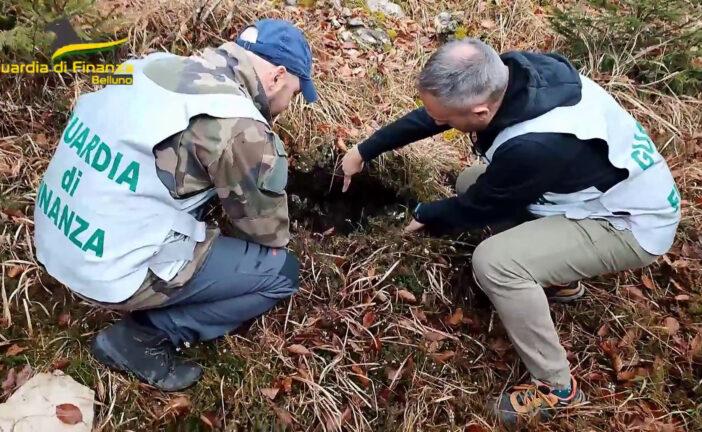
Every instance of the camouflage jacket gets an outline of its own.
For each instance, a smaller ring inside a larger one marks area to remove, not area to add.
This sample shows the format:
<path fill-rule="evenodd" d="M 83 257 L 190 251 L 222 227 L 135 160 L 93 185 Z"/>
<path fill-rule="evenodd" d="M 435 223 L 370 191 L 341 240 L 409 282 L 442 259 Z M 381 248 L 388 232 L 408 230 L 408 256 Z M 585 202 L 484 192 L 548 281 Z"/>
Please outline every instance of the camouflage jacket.
<path fill-rule="evenodd" d="M 185 198 L 208 189 L 214 188 L 237 236 L 269 247 L 285 247 L 290 239 L 286 189 L 287 179 L 287 158 L 282 142 L 267 124 L 249 118 L 215 118 L 204 114 L 192 118 L 187 129 L 159 143 L 154 149 L 158 176 L 174 198 Z M 261 84 L 245 51 L 230 41 L 215 49 L 209 48 L 198 55 L 161 60 L 149 64 L 144 72 L 149 79 L 169 90 L 187 94 L 230 93 L 241 95 L 253 100 L 256 107 L 270 123 L 271 117 L 267 100 Z M 215 227 L 209 227 L 206 241 L 197 245 L 194 259 L 167 285 L 150 273 L 141 290 L 155 284 L 164 287 L 176 287 L 188 281 L 204 260 L 214 238 L 220 233 Z"/>

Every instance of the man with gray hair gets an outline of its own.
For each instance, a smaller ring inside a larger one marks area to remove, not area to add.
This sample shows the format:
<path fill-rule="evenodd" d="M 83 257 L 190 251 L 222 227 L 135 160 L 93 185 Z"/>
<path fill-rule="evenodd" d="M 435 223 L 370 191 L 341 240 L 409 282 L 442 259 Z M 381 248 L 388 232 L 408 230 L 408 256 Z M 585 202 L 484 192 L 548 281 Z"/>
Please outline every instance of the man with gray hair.
<path fill-rule="evenodd" d="M 472 264 L 475 280 L 494 305 L 516 350 L 531 374 L 531 381 L 505 391 L 498 399 L 495 412 L 500 422 L 509 427 L 521 426 L 524 418 L 535 414 L 547 419 L 559 408 L 573 407 L 585 399 L 573 375 L 549 312 L 548 301 L 569 302 L 585 294 L 580 279 L 647 266 L 671 248 L 680 218 L 680 197 L 668 167 L 641 125 L 598 85 L 580 73 L 561 55 L 524 52 L 499 53 L 479 40 L 469 39 L 446 44 L 433 54 L 418 77 L 417 87 L 424 106 L 381 129 L 346 154 L 342 164 L 347 190 L 352 176 L 362 170 L 363 164 L 383 153 L 452 128 L 475 134 L 474 147 L 483 162 L 467 168 L 457 179 L 457 196 L 416 206 L 406 231 L 411 232 L 426 226 L 453 229 L 477 228 L 526 214 L 530 217 L 480 243 L 473 253 Z"/>

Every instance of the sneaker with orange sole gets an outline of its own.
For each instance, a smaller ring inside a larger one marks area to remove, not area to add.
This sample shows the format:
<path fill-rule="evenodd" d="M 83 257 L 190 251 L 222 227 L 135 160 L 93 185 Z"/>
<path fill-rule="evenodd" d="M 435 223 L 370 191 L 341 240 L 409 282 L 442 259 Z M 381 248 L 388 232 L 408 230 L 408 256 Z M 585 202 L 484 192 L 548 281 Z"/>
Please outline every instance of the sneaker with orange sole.
<path fill-rule="evenodd" d="M 585 292 L 585 287 L 578 281 L 561 285 L 554 285 L 544 288 L 547 297 L 549 301 L 560 303 L 567 303 L 572 302 L 582 297 Z"/>
<path fill-rule="evenodd" d="M 539 416 L 541 420 L 547 420 L 555 415 L 558 411 L 582 404 L 586 401 L 586 397 L 577 384 L 575 378 L 571 376 L 571 386 L 569 394 L 562 394 L 564 390 L 557 390 L 549 384 L 536 380 L 523 384 L 514 386 L 502 394 L 495 405 L 495 414 L 500 423 L 509 429 L 514 429 L 524 426 L 532 417 Z"/>

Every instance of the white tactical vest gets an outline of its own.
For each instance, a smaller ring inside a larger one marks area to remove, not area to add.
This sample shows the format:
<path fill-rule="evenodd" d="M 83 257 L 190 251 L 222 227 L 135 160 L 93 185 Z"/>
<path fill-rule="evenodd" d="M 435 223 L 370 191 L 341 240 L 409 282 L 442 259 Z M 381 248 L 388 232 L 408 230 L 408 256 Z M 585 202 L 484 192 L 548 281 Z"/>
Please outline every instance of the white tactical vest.
<path fill-rule="evenodd" d="M 582 100 L 574 106 L 556 108 L 536 118 L 510 126 L 499 133 L 483 158 L 485 163 L 489 163 L 500 146 L 511 138 L 530 133 L 562 133 L 571 134 L 582 140 L 601 139 L 607 143 L 609 160 L 615 167 L 629 170 L 629 177 L 604 193 L 593 187 L 574 193 L 564 194 L 547 193 L 536 203 L 528 206 L 528 211 L 537 216 L 564 215 L 571 219 L 595 218 L 608 220 L 617 230 L 627 229 L 631 231 L 643 249 L 654 255 L 665 254 L 672 245 L 680 217 L 680 196 L 667 165 L 640 124 L 627 112 L 602 88 L 582 74 Z"/>
<path fill-rule="evenodd" d="M 186 129 L 192 116 L 203 114 L 225 118 L 248 118 L 266 122 L 251 100 L 232 94 L 179 94 L 160 87 L 143 74 L 142 70 L 148 62 L 171 55 L 158 52 L 143 59 L 126 62 L 133 65 L 133 86 L 115 85 L 80 96 L 39 188 L 35 210 L 35 246 L 38 259 L 53 277 L 81 295 L 101 302 L 114 303 L 124 301 L 134 294 L 143 282 L 149 269 L 168 281 L 181 266 L 192 258 L 196 242 L 204 241 L 206 226 L 189 213 L 215 194 L 213 189 L 183 200 L 175 200 L 157 176 L 153 147 L 168 137 Z"/>

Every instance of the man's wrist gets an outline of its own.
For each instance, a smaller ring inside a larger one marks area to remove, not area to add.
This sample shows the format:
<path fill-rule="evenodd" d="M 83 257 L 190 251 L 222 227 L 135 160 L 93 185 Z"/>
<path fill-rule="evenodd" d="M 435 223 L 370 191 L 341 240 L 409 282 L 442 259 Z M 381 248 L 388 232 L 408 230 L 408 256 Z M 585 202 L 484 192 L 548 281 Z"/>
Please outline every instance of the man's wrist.
<path fill-rule="evenodd" d="M 413 219 L 417 221 L 417 222 L 424 223 L 421 219 L 421 217 L 419 211 L 419 210 L 422 205 L 422 203 L 418 203 L 415 207 L 412 212 L 412 215 Z"/>
<path fill-rule="evenodd" d="M 366 142 L 359 144 L 358 143 L 357 147 L 359 154 L 364 162 L 368 162 L 373 159 L 373 158 L 369 151 L 367 146 L 365 146 Z"/>

